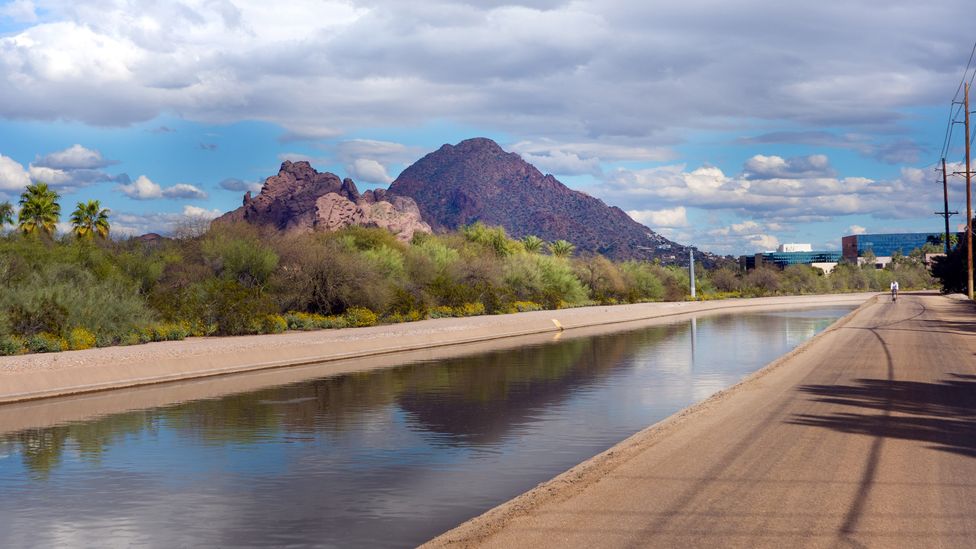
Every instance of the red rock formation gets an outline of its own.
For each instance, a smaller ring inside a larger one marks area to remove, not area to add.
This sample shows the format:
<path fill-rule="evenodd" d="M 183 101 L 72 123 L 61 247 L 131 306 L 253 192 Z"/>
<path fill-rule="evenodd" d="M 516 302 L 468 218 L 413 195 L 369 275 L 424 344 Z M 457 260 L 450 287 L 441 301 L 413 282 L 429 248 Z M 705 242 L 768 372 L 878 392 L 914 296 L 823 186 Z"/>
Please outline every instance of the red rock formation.
<path fill-rule="evenodd" d="M 319 173 L 304 161 L 294 162 L 284 161 L 277 176 L 267 177 L 259 194 L 253 197 L 250 192 L 244 195 L 243 206 L 218 218 L 215 223 L 241 221 L 259 225 L 272 226 L 283 231 L 332 231 L 350 225 L 374 226 L 388 229 L 404 241 L 410 240 L 415 232 L 431 232 L 431 227 L 422 221 L 420 212 L 413 200 L 401 196 L 387 197 L 382 193 L 369 191 L 361 195 L 351 179 L 340 180 L 336 175 L 327 172 Z"/>

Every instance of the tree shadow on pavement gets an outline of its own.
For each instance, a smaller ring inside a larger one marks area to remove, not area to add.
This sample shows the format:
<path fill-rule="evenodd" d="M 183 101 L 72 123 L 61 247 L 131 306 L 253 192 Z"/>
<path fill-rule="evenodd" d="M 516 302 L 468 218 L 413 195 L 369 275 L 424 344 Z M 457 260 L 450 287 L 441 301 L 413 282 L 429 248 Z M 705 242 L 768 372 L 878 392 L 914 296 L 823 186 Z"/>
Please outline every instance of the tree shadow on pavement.
<path fill-rule="evenodd" d="M 806 414 L 794 416 L 790 424 L 829 428 L 837 431 L 868 436 L 920 441 L 928 444 L 929 448 L 951 452 L 976 458 L 976 376 L 953 374 L 954 379 L 943 380 L 935 383 L 873 379 L 854 379 L 855 385 L 808 385 L 800 387 L 800 391 L 815 396 L 815 402 L 879 411 L 874 413 L 841 412 L 824 415 Z"/>

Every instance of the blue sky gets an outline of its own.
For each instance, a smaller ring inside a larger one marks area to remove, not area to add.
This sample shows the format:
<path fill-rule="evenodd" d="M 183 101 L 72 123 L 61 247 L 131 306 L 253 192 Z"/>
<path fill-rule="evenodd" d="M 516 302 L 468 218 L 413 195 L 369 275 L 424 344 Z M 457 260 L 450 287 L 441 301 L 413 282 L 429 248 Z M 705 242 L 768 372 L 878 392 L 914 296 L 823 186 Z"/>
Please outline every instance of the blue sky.
<path fill-rule="evenodd" d="M 275 173 L 282 159 L 309 159 L 317 169 L 353 178 L 361 188 L 385 187 L 407 165 L 443 144 L 477 136 L 488 136 L 569 185 L 618 206 L 668 238 L 719 253 L 753 253 L 786 242 L 810 242 L 817 248 L 838 249 L 841 236 L 855 232 L 939 231 L 942 193 L 936 173 L 949 107 L 976 38 L 966 24 L 967 1 L 947 0 L 930 6 L 902 0 L 833 2 L 812 6 L 763 0 L 680 2 L 513 0 L 401 2 L 390 0 L 299 0 L 277 3 L 238 0 L 118 1 L 0 0 L 0 200 L 15 200 L 27 182 L 43 180 L 59 188 L 67 205 L 95 197 L 112 210 L 116 235 L 169 231 L 188 218 L 208 218 L 239 206 L 243 192 Z M 961 177 L 951 186 L 951 209 L 964 210 Z M 961 162 L 962 131 L 956 132 L 948 160 Z"/>

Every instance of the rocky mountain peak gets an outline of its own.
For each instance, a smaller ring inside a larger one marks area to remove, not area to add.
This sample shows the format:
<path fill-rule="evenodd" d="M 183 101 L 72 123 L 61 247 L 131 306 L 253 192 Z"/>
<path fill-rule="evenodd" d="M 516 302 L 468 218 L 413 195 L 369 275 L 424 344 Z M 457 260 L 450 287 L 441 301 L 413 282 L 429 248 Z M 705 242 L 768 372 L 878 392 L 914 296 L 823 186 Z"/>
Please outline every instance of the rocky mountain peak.
<path fill-rule="evenodd" d="M 574 243 L 581 252 L 599 253 L 615 259 L 661 259 L 666 262 L 687 263 L 688 248 L 673 242 L 635 221 L 619 208 L 609 206 L 598 199 L 567 187 L 551 175 L 545 175 L 517 154 L 504 151 L 498 144 L 488 138 L 474 138 L 452 145 L 445 145 L 405 169 L 389 188 L 389 194 L 410 197 L 416 202 L 425 221 L 435 228 L 452 230 L 478 221 L 503 227 L 515 238 L 534 235 L 550 241 L 564 239 Z"/>
<path fill-rule="evenodd" d="M 415 232 L 431 232 L 431 227 L 422 221 L 420 212 L 414 201 L 405 197 L 385 197 L 372 192 L 361 194 L 352 179 L 341 179 L 330 172 L 318 172 L 306 161 L 286 161 L 281 164 L 278 175 L 267 177 L 258 196 L 246 193 L 241 207 L 218 218 L 215 222 L 242 222 L 273 227 L 279 230 L 304 232 L 336 230 L 349 225 L 373 226 L 386 228 L 405 241 L 410 240 Z"/>

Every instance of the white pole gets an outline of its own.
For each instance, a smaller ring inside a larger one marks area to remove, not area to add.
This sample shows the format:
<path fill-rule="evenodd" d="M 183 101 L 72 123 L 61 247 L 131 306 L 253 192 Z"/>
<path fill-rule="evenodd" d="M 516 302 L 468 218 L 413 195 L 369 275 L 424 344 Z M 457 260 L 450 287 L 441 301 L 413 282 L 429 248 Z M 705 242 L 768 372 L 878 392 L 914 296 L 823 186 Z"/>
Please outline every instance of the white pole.
<path fill-rule="evenodd" d="M 689 266 L 690 270 L 690 291 L 692 299 L 696 298 L 695 272 L 693 250 L 689 250 L 690 264 Z"/>

